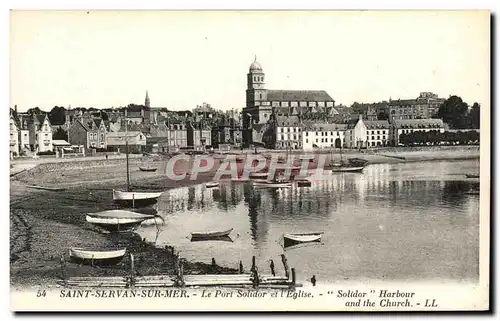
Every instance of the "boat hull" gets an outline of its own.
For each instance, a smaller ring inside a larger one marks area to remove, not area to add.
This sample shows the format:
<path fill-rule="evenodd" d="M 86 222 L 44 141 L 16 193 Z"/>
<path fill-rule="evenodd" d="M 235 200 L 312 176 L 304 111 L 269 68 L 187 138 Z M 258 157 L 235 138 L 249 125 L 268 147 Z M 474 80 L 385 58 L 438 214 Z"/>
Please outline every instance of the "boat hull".
<path fill-rule="evenodd" d="M 126 249 L 114 251 L 105 251 L 101 252 L 97 251 L 87 251 L 79 249 L 70 249 L 69 252 L 70 260 L 75 263 L 92 265 L 101 266 L 108 266 L 115 265 L 121 262 L 126 252 Z"/>
<path fill-rule="evenodd" d="M 209 237 L 191 237 L 191 242 L 206 241 L 218 241 L 229 242 L 233 242 L 233 241 L 230 236 L 226 235 L 225 236 Z"/>
<path fill-rule="evenodd" d="M 139 167 L 140 171 L 147 172 L 154 172 L 158 169 L 156 168 L 151 168 Z"/>
<path fill-rule="evenodd" d="M 113 190 L 113 201 L 117 204 L 127 206 L 133 205 L 131 206 L 137 207 L 146 206 L 155 204 L 158 200 L 162 193 L 154 192 L 127 192 L 117 191 Z"/>
<path fill-rule="evenodd" d="M 140 224 L 147 219 L 109 219 L 95 218 L 87 215 L 87 221 L 92 224 L 96 226 L 106 230 L 110 232 L 123 232 L 132 230 L 140 225 Z"/>
<path fill-rule="evenodd" d="M 254 186 L 259 187 L 278 188 L 287 188 L 292 186 L 292 184 L 291 182 L 283 183 L 263 182 L 259 182 L 255 181 L 253 183 Z"/>
<path fill-rule="evenodd" d="M 204 185 L 208 188 L 212 188 L 220 186 L 219 185 L 219 183 L 217 182 L 209 182 L 211 183 L 206 183 L 206 185 Z"/>
<path fill-rule="evenodd" d="M 284 246 L 287 247 L 292 246 L 303 243 L 321 242 L 322 234 L 319 233 L 315 234 L 286 234 L 283 236 L 284 242 Z"/>
<path fill-rule="evenodd" d="M 359 166 L 361 167 L 332 167 L 331 171 L 334 172 L 362 172 L 364 168 L 364 167 Z"/>
<path fill-rule="evenodd" d="M 233 229 L 228 229 L 230 230 L 211 232 L 192 232 L 191 234 L 191 238 L 213 238 L 228 237 L 230 233 L 231 233 Z"/>

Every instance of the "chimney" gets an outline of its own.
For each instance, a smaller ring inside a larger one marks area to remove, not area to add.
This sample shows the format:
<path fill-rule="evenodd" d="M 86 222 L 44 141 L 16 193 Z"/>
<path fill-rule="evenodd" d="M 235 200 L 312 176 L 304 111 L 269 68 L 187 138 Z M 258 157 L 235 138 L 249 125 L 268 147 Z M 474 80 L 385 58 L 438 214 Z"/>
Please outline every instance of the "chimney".
<path fill-rule="evenodd" d="M 363 115 L 361 114 L 360 113 L 358 119 L 361 120 L 362 120 Z"/>
<path fill-rule="evenodd" d="M 14 109 L 17 116 L 18 110 L 17 109 L 17 105 L 15 105 Z"/>

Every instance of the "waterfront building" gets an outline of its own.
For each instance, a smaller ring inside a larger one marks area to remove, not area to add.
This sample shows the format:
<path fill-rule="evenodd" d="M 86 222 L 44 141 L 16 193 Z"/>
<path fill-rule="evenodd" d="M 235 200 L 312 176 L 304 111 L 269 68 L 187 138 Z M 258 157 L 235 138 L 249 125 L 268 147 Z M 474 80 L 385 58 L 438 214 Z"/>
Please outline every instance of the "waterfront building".
<path fill-rule="evenodd" d="M 52 143 L 52 131 L 51 124 L 49 119 L 48 114 L 33 114 L 28 121 L 29 136 L 28 134 L 30 147 L 31 151 L 42 152 L 50 152 L 53 150 Z"/>
<path fill-rule="evenodd" d="M 419 96 L 415 99 L 406 99 L 390 100 L 388 105 L 389 115 L 389 119 L 390 121 L 398 119 L 400 120 L 405 119 L 427 119 L 436 117 L 440 106 L 446 100 L 443 98 L 439 98 L 438 95 L 431 92 L 421 92 Z"/>
<path fill-rule="evenodd" d="M 421 92 L 417 100 L 418 101 L 427 103 L 428 107 L 428 114 L 430 118 L 434 118 L 437 117 L 438 112 L 441 105 L 445 102 L 446 98 L 439 98 L 438 95 L 431 92 Z"/>
<path fill-rule="evenodd" d="M 347 123 L 347 127 L 345 133 L 345 146 L 348 148 L 365 148 L 387 146 L 390 140 L 390 123 L 386 120 L 380 120 L 374 121 L 368 120 L 364 120 L 360 114 L 358 119 Z"/>
<path fill-rule="evenodd" d="M 254 138 L 252 127 L 258 124 L 261 125 L 256 132 L 262 132 L 262 124 L 267 124 L 271 119 L 273 114 L 277 116 L 297 116 L 307 114 L 315 114 L 325 118 L 338 114 L 334 109 L 335 101 L 323 90 L 271 90 L 265 88 L 265 74 L 262 67 L 256 60 L 251 64 L 247 77 L 246 105 L 243 109 L 243 128 L 245 128 L 244 141 L 245 145 L 251 144 L 259 135 Z M 297 144 L 302 144 L 302 139 L 297 139 Z"/>
<path fill-rule="evenodd" d="M 212 128 L 203 121 L 198 123 L 188 122 L 187 126 L 187 143 L 188 147 L 196 149 L 203 149 L 208 146 L 212 146 Z"/>
<path fill-rule="evenodd" d="M 108 122 L 103 121 L 102 119 L 97 118 L 95 119 L 82 119 L 84 120 L 76 119 L 71 126 L 68 131 L 68 139 L 70 144 L 73 145 L 84 146 L 87 153 L 92 149 L 99 150 L 107 150 L 107 136 L 110 131 L 109 126 L 106 126 Z"/>
<path fill-rule="evenodd" d="M 223 117 L 217 121 L 216 125 L 212 127 L 212 145 L 215 147 L 219 147 L 219 145 L 224 145 L 241 146 L 242 142 L 242 133 L 240 124 L 237 120 L 232 117 Z"/>
<path fill-rule="evenodd" d="M 302 124 L 298 116 L 275 116 L 270 123 L 270 127 L 264 133 L 263 141 L 265 141 L 267 146 L 276 149 L 302 149 Z"/>
<path fill-rule="evenodd" d="M 407 134 L 419 131 L 427 132 L 432 131 L 436 131 L 442 133 L 445 131 L 443 121 L 440 119 L 407 119 L 403 120 L 394 120 L 392 124 L 391 131 L 391 142 L 394 146 L 398 146 L 399 140 L 401 134 Z"/>
<path fill-rule="evenodd" d="M 304 150 L 313 150 L 317 148 L 321 149 L 328 148 L 342 148 L 345 144 L 345 132 L 347 128 L 347 124 L 323 123 L 304 123 L 304 128 L 302 132 L 302 137 L 303 141 L 302 145 Z"/>
<path fill-rule="evenodd" d="M 11 159 L 14 156 L 19 156 L 20 152 L 19 151 L 19 133 L 20 131 L 15 118 L 11 110 L 10 117 L 9 125 L 10 137 L 9 141 L 10 145 L 10 155 Z"/>
<path fill-rule="evenodd" d="M 107 138 L 107 150 L 114 151 L 125 152 L 127 143 L 128 141 L 129 152 L 134 153 L 141 152 L 145 150 L 146 142 L 146 136 L 142 132 L 138 131 L 120 131 L 118 132 L 112 132 L 108 133 Z"/>

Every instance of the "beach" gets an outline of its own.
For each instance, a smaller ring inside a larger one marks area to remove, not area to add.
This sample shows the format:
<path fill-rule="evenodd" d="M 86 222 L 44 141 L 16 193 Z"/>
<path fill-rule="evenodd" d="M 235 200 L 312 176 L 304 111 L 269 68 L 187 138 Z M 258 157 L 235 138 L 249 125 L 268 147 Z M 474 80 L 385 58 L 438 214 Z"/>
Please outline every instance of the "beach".
<path fill-rule="evenodd" d="M 84 221 L 86 213 L 113 209 L 111 190 L 116 189 L 124 189 L 126 185 L 126 164 L 124 158 L 108 159 L 102 158 L 93 158 L 51 162 L 44 159 L 41 163 L 12 162 L 13 167 L 25 166 L 26 169 L 11 177 L 10 185 L 11 229 L 10 237 L 11 265 L 11 285 L 15 287 L 37 287 L 41 285 L 54 286 L 61 276 L 60 257 L 67 254 L 69 246 L 95 249 L 123 247 L 134 253 L 136 270 L 139 275 L 168 274 L 174 273 L 174 259 L 171 248 L 157 248 L 150 244 L 143 242 L 139 236 L 133 233 L 126 233 L 118 235 L 104 234 Z M 157 191 L 204 183 L 211 181 L 220 163 L 219 159 L 215 160 L 215 166 L 209 171 L 198 174 L 194 181 L 189 174 L 184 180 L 174 181 L 165 175 L 168 160 L 162 157 L 132 157 L 129 162 L 130 174 L 130 183 L 132 190 Z M 372 164 L 432 160 L 479 159 L 479 146 L 467 146 L 455 147 L 392 149 L 353 151 L 342 151 L 345 157 L 353 157 L 364 158 Z M 123 262 L 112 268 L 96 268 L 71 264 L 66 264 L 68 276 L 113 275 L 127 275 L 129 271 L 128 260 L 124 258 Z M 193 262 L 184 262 L 185 274 L 222 273 L 237 273 L 237 266 L 222 267 Z M 174 168 L 175 174 L 190 173 L 193 162 L 193 157 L 188 161 L 179 161 Z M 49 191 L 33 189 L 30 185 L 64 188 L 64 191 Z M 139 170 L 138 165 L 157 166 L 156 172 L 143 172 Z M 261 151 L 270 154 L 283 154 L 283 151 Z M 153 209 L 137 210 L 147 213 Z M 333 157 L 339 157 L 338 150 Z M 323 151 L 330 155 L 332 151 Z"/>

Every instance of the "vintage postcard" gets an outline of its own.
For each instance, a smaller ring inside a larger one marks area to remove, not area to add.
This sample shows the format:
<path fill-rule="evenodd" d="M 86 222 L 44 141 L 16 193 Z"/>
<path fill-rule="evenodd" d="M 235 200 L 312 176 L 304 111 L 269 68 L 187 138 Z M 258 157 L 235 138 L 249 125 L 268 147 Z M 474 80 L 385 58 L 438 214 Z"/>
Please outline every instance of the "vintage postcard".
<path fill-rule="evenodd" d="M 34 11 L 12 10 L 10 16 L 10 263 L 11 311 L 484 311 L 489 309 L 490 271 L 490 11 Z"/>

